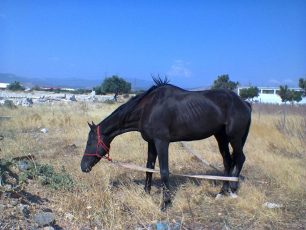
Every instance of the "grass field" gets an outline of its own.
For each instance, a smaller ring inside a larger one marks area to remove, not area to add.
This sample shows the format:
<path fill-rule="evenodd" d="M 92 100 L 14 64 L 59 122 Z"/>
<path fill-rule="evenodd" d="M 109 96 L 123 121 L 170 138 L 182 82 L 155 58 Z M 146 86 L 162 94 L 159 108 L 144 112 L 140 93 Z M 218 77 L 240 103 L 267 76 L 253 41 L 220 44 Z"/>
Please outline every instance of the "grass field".
<path fill-rule="evenodd" d="M 47 200 L 41 205 L 52 210 L 56 217 L 56 224 L 63 229 L 144 229 L 159 221 L 167 223 L 178 223 L 181 229 L 306 229 L 306 224 L 306 113 L 306 107 L 266 105 L 253 105 L 252 123 L 248 139 L 245 146 L 246 161 L 241 174 L 243 178 L 237 199 L 226 198 L 214 200 L 221 187 L 221 183 L 203 180 L 194 180 L 171 176 L 171 185 L 173 196 L 173 205 L 165 212 L 160 212 L 161 190 L 159 175 L 153 175 L 153 186 L 150 196 L 143 191 L 145 173 L 114 167 L 104 160 L 97 164 L 89 174 L 81 173 L 80 162 L 86 142 L 89 129 L 86 121 L 98 123 L 115 109 L 120 104 L 87 104 L 78 102 L 73 104 L 40 105 L 29 108 L 20 107 L 16 109 L 0 108 L 0 116 L 12 116 L 11 119 L 0 121 L 0 133 L 4 138 L 0 143 L 0 159 L 9 160 L 15 157 L 31 154 L 35 156 L 35 164 L 45 164 L 53 166 L 55 171 L 65 170 L 74 181 L 74 187 L 68 188 L 56 189 L 42 185 L 38 179 L 27 180 L 20 188 L 28 193 Z M 111 144 L 111 155 L 113 159 L 145 166 L 147 145 L 138 132 L 119 135 Z M 209 174 L 216 175 L 217 172 L 204 165 L 186 151 L 180 143 L 171 143 L 170 148 L 170 171 L 176 173 Z M 190 142 L 189 145 L 205 159 L 222 170 L 222 160 L 214 137 L 200 141 Z M 264 206 L 265 201 L 280 204 L 281 208 L 270 209 Z M 30 220 L 38 207 L 37 205 L 30 206 Z M 48 133 L 41 133 L 40 128 L 48 128 Z M 27 226 L 20 218 L 20 226 Z M 2 218 L 11 218 L 7 215 Z"/>

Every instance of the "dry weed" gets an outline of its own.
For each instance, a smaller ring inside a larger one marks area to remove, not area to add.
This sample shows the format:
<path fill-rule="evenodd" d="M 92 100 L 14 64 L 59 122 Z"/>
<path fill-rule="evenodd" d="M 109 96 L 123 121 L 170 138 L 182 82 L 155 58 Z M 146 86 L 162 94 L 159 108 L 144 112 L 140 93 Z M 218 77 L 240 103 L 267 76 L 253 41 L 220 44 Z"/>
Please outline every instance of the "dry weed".
<path fill-rule="evenodd" d="M 3 109 L 0 115 L 13 116 L 10 120 L 0 121 L 1 133 L 5 137 L 0 143 L 1 147 L 0 158 L 6 159 L 31 153 L 35 156 L 37 162 L 52 165 L 59 170 L 63 165 L 78 185 L 71 191 L 51 191 L 36 184 L 26 189 L 32 192 L 48 198 L 50 205 L 57 216 L 57 223 L 67 229 L 85 227 L 102 229 L 134 229 L 138 227 L 145 229 L 151 224 L 157 221 L 180 222 L 182 229 L 222 229 L 225 225 L 233 229 L 294 229 L 305 228 L 306 193 L 305 188 L 306 165 L 305 140 L 306 127 L 305 108 L 287 107 L 285 120 L 282 112 L 284 107 L 255 105 L 250 133 L 245 147 L 246 161 L 242 173 L 245 178 L 240 187 L 238 200 L 227 198 L 215 201 L 215 196 L 221 188 L 221 183 L 186 179 L 172 176 L 171 183 L 173 194 L 173 205 L 166 213 L 160 212 L 161 192 L 159 175 L 155 175 L 151 194 L 145 194 L 143 190 L 145 174 L 114 167 L 103 161 L 96 165 L 90 174 L 82 174 L 79 165 L 87 138 L 88 129 L 87 121 L 98 123 L 113 111 L 119 105 L 74 103 L 69 105 L 35 106 L 31 108 Z M 133 163 L 144 166 L 146 161 L 147 144 L 142 139 L 139 133 L 128 133 L 115 138 L 112 144 L 111 155 L 114 160 Z M 178 173 L 219 173 L 198 162 L 179 143 L 171 143 L 170 148 L 170 171 Z M 192 142 L 188 144 L 211 163 L 222 170 L 222 160 L 214 137 L 205 140 Z M 266 202 L 274 202 L 284 205 L 279 209 L 268 209 L 262 205 Z M 50 131 L 45 134 L 39 131 L 45 127 Z M 73 215 L 72 219 L 65 218 L 66 212 Z"/>

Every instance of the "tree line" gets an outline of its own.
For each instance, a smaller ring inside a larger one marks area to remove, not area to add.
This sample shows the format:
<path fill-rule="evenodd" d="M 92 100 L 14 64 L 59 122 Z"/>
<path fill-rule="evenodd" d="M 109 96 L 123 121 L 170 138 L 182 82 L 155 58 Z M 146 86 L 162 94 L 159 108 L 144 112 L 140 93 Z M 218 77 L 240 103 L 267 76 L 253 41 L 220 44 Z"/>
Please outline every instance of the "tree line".
<path fill-rule="evenodd" d="M 302 91 L 296 91 L 292 89 L 289 89 L 287 85 L 280 85 L 278 90 L 277 93 L 281 98 L 282 102 L 291 102 L 291 103 L 295 102 L 299 102 L 301 101 L 303 96 L 306 96 L 306 79 L 300 78 L 298 84 Z M 234 82 L 229 79 L 229 75 L 225 74 L 226 75 L 221 75 L 217 77 L 217 79 L 213 82 L 212 89 L 220 89 L 220 88 L 232 90 L 236 90 L 239 85 L 239 82 Z M 239 92 L 240 97 L 246 100 L 252 100 L 259 95 L 259 91 L 258 87 L 251 86 L 247 88 L 240 89 Z"/>
<path fill-rule="evenodd" d="M 116 95 L 121 94 L 127 94 L 131 92 L 131 83 L 122 78 L 117 75 L 113 75 L 104 79 L 101 84 L 93 88 L 93 89 L 97 95 L 112 93 Z M 281 98 L 282 102 L 298 102 L 302 100 L 302 96 L 306 96 L 306 78 L 300 78 L 298 84 L 302 91 L 297 91 L 289 89 L 287 85 L 283 85 L 279 86 L 278 94 Z M 226 89 L 234 91 L 238 89 L 239 82 L 231 81 L 228 74 L 219 75 L 216 80 L 215 79 L 210 89 Z M 254 86 L 249 87 L 240 89 L 239 92 L 240 97 L 246 100 L 252 100 L 259 95 L 259 91 L 258 87 Z M 24 90 L 24 88 L 19 82 L 15 81 L 8 85 L 8 89 L 13 91 Z M 88 90 L 80 90 L 80 93 L 84 92 L 88 92 Z"/>

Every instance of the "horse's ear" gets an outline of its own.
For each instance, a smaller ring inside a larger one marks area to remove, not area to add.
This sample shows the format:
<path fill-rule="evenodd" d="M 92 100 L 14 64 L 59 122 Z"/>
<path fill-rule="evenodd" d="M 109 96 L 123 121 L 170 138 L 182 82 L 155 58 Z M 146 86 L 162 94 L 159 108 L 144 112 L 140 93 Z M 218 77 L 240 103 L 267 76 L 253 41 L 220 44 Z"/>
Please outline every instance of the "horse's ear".
<path fill-rule="evenodd" d="M 92 120 L 92 127 L 95 127 L 96 126 Z"/>
<path fill-rule="evenodd" d="M 89 122 L 87 122 L 89 127 L 90 127 L 91 130 L 93 127 Z"/>

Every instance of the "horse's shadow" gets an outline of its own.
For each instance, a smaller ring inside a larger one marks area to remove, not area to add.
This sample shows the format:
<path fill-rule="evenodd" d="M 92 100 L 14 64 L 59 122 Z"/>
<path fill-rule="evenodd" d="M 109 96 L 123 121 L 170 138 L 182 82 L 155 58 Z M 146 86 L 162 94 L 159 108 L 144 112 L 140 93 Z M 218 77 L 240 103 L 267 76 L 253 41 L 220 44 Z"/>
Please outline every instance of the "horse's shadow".
<path fill-rule="evenodd" d="M 180 188 L 185 186 L 187 184 L 192 184 L 196 186 L 201 186 L 203 181 L 203 179 L 194 178 L 177 175 L 174 175 L 170 174 L 170 178 L 169 180 L 171 193 L 174 195 Z M 153 175 L 152 182 L 152 186 L 150 187 L 155 188 L 159 192 L 162 188 L 162 182 L 160 177 L 159 174 L 154 173 Z M 143 179 L 138 178 L 134 179 L 132 179 L 129 183 L 131 182 L 137 185 L 143 186 L 144 188 L 145 184 L 145 172 L 144 175 Z M 207 170 L 204 175 L 224 176 L 222 175 L 224 174 L 219 171 L 215 170 Z M 221 189 L 223 182 L 218 180 L 208 180 L 209 184 L 214 187 L 218 186 Z M 113 187 L 117 188 L 123 184 L 121 180 L 119 179 L 117 180 L 113 180 L 112 183 L 112 187 Z M 193 171 L 184 171 L 184 174 L 188 174 L 193 175 L 196 173 Z M 199 173 L 199 172 L 196 174 L 202 175 L 205 173 Z M 210 195 L 214 196 L 217 194 L 212 194 Z"/>

